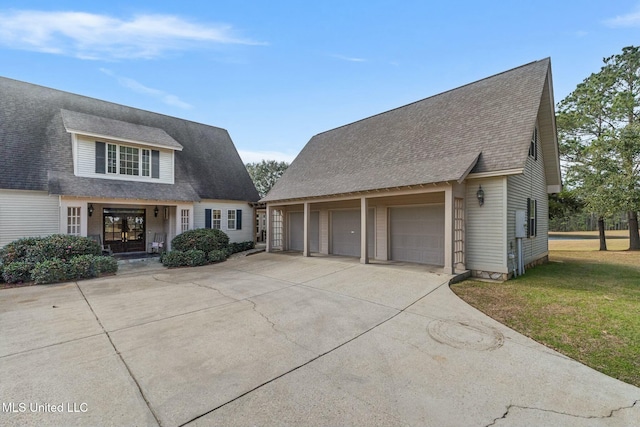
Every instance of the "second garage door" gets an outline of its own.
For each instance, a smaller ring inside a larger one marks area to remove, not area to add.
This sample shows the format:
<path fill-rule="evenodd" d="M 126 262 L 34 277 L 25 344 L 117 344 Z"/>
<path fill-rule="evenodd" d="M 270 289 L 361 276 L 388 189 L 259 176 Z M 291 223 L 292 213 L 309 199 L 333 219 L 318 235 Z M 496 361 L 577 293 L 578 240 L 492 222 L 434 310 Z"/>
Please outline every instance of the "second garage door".
<path fill-rule="evenodd" d="M 289 250 L 302 252 L 304 248 L 304 212 L 289 212 Z M 309 236 L 310 252 L 319 252 L 319 212 L 313 210 L 310 214 Z"/>
<path fill-rule="evenodd" d="M 337 210 L 331 212 L 331 254 L 360 257 L 360 239 L 361 235 L 360 228 L 360 210 Z M 375 243 L 374 239 L 375 219 L 375 214 L 373 209 L 369 209 L 368 216 L 368 250 L 370 258 L 374 258 L 374 251 Z"/>
<path fill-rule="evenodd" d="M 434 265 L 444 265 L 444 204 L 437 205 L 402 207 L 390 207 L 390 255 L 392 260 L 411 262 Z"/>

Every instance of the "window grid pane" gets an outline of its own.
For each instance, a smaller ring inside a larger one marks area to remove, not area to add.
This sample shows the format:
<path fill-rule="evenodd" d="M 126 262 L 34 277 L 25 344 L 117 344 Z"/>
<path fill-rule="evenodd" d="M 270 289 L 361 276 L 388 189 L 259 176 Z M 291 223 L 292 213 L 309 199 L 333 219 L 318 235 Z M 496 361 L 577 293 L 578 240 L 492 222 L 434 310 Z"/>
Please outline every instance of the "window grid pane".
<path fill-rule="evenodd" d="M 80 207 L 68 207 L 67 212 L 67 234 L 79 236 L 80 234 Z"/>
<path fill-rule="evenodd" d="M 113 173 L 113 174 L 117 173 L 117 146 L 114 144 L 107 144 L 107 169 L 108 173 Z"/>
<path fill-rule="evenodd" d="M 221 211 L 219 210 L 213 210 L 212 213 L 212 228 L 215 229 L 221 229 Z"/>
<path fill-rule="evenodd" d="M 234 210 L 228 210 L 228 227 L 226 227 L 230 230 L 234 230 L 236 227 L 236 211 Z"/>
<path fill-rule="evenodd" d="M 120 174 L 131 175 L 139 175 L 139 149 L 137 148 L 120 146 Z"/>
<path fill-rule="evenodd" d="M 150 176 L 150 150 L 146 149 L 142 149 L 142 176 Z"/>
<path fill-rule="evenodd" d="M 189 210 L 187 209 L 182 209 L 181 212 L 181 231 L 184 232 L 188 230 L 189 230 Z"/>

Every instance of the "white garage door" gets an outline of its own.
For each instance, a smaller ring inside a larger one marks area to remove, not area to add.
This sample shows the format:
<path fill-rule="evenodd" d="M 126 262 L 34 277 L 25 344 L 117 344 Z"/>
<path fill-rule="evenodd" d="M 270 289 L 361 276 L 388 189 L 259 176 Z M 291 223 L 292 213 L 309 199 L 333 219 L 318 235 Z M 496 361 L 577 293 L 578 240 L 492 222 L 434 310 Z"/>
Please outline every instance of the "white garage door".
<path fill-rule="evenodd" d="M 434 265 L 444 265 L 444 204 L 410 207 L 390 207 L 390 244 L 392 260 L 411 262 Z"/>
<path fill-rule="evenodd" d="M 304 212 L 291 212 L 289 215 L 289 250 L 296 251 L 304 251 Z M 310 252 L 319 252 L 319 212 L 315 212 L 311 212 L 311 219 L 309 231 L 310 235 Z"/>
<path fill-rule="evenodd" d="M 338 210 L 331 212 L 331 253 L 337 255 L 353 256 L 360 257 L 360 239 L 361 235 L 360 228 L 360 210 Z M 374 251 L 375 243 L 374 239 L 375 219 L 375 211 L 371 208 L 368 213 L 368 249 L 370 258 L 374 258 Z"/>

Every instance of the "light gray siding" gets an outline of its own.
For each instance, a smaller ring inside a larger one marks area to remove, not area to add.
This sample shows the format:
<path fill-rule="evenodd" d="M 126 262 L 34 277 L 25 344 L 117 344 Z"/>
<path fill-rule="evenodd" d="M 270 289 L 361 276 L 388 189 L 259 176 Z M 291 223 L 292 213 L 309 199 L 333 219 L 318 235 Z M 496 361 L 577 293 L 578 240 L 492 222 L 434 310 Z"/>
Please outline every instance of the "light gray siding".
<path fill-rule="evenodd" d="M 523 239 L 523 252 L 525 264 L 532 262 L 548 254 L 548 196 L 546 191 L 547 187 L 544 169 L 542 146 L 541 141 L 538 145 L 537 161 L 532 157 L 528 158 L 523 174 L 507 177 L 508 204 L 507 211 L 507 233 L 508 249 L 513 251 L 517 256 L 515 234 L 515 210 L 527 210 L 527 198 L 535 199 L 537 204 L 537 236 Z"/>
<path fill-rule="evenodd" d="M 60 227 L 60 219 L 59 196 L 49 196 L 46 192 L 0 190 L 0 248 L 14 240 L 24 237 L 44 236 L 59 233 Z"/>
<path fill-rule="evenodd" d="M 205 209 L 217 209 L 221 210 L 221 230 L 225 232 L 229 237 L 231 242 L 237 242 L 250 241 L 254 239 L 253 235 L 255 223 L 254 209 L 248 203 L 244 202 L 205 200 L 194 204 L 194 228 L 205 228 Z M 232 210 L 242 209 L 242 229 L 238 230 L 228 229 L 227 211 Z"/>
<path fill-rule="evenodd" d="M 494 272 L 507 273 L 506 250 L 506 227 L 505 223 L 506 207 L 506 177 L 502 177 L 468 180 L 466 190 L 466 251 L 467 269 Z M 485 195 L 484 206 L 479 205 L 476 194 L 480 185 L 481 185 Z"/>

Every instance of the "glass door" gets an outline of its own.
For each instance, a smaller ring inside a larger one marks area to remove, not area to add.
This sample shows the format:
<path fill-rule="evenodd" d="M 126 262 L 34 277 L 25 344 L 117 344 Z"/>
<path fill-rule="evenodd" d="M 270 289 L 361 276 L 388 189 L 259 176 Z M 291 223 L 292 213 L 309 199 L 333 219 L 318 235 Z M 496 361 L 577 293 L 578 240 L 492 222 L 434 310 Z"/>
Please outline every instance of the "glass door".
<path fill-rule="evenodd" d="M 146 209 L 139 209 L 103 208 L 103 225 L 104 241 L 105 245 L 109 245 L 114 253 L 133 252 L 142 252 L 146 250 L 145 231 L 145 223 Z"/>

